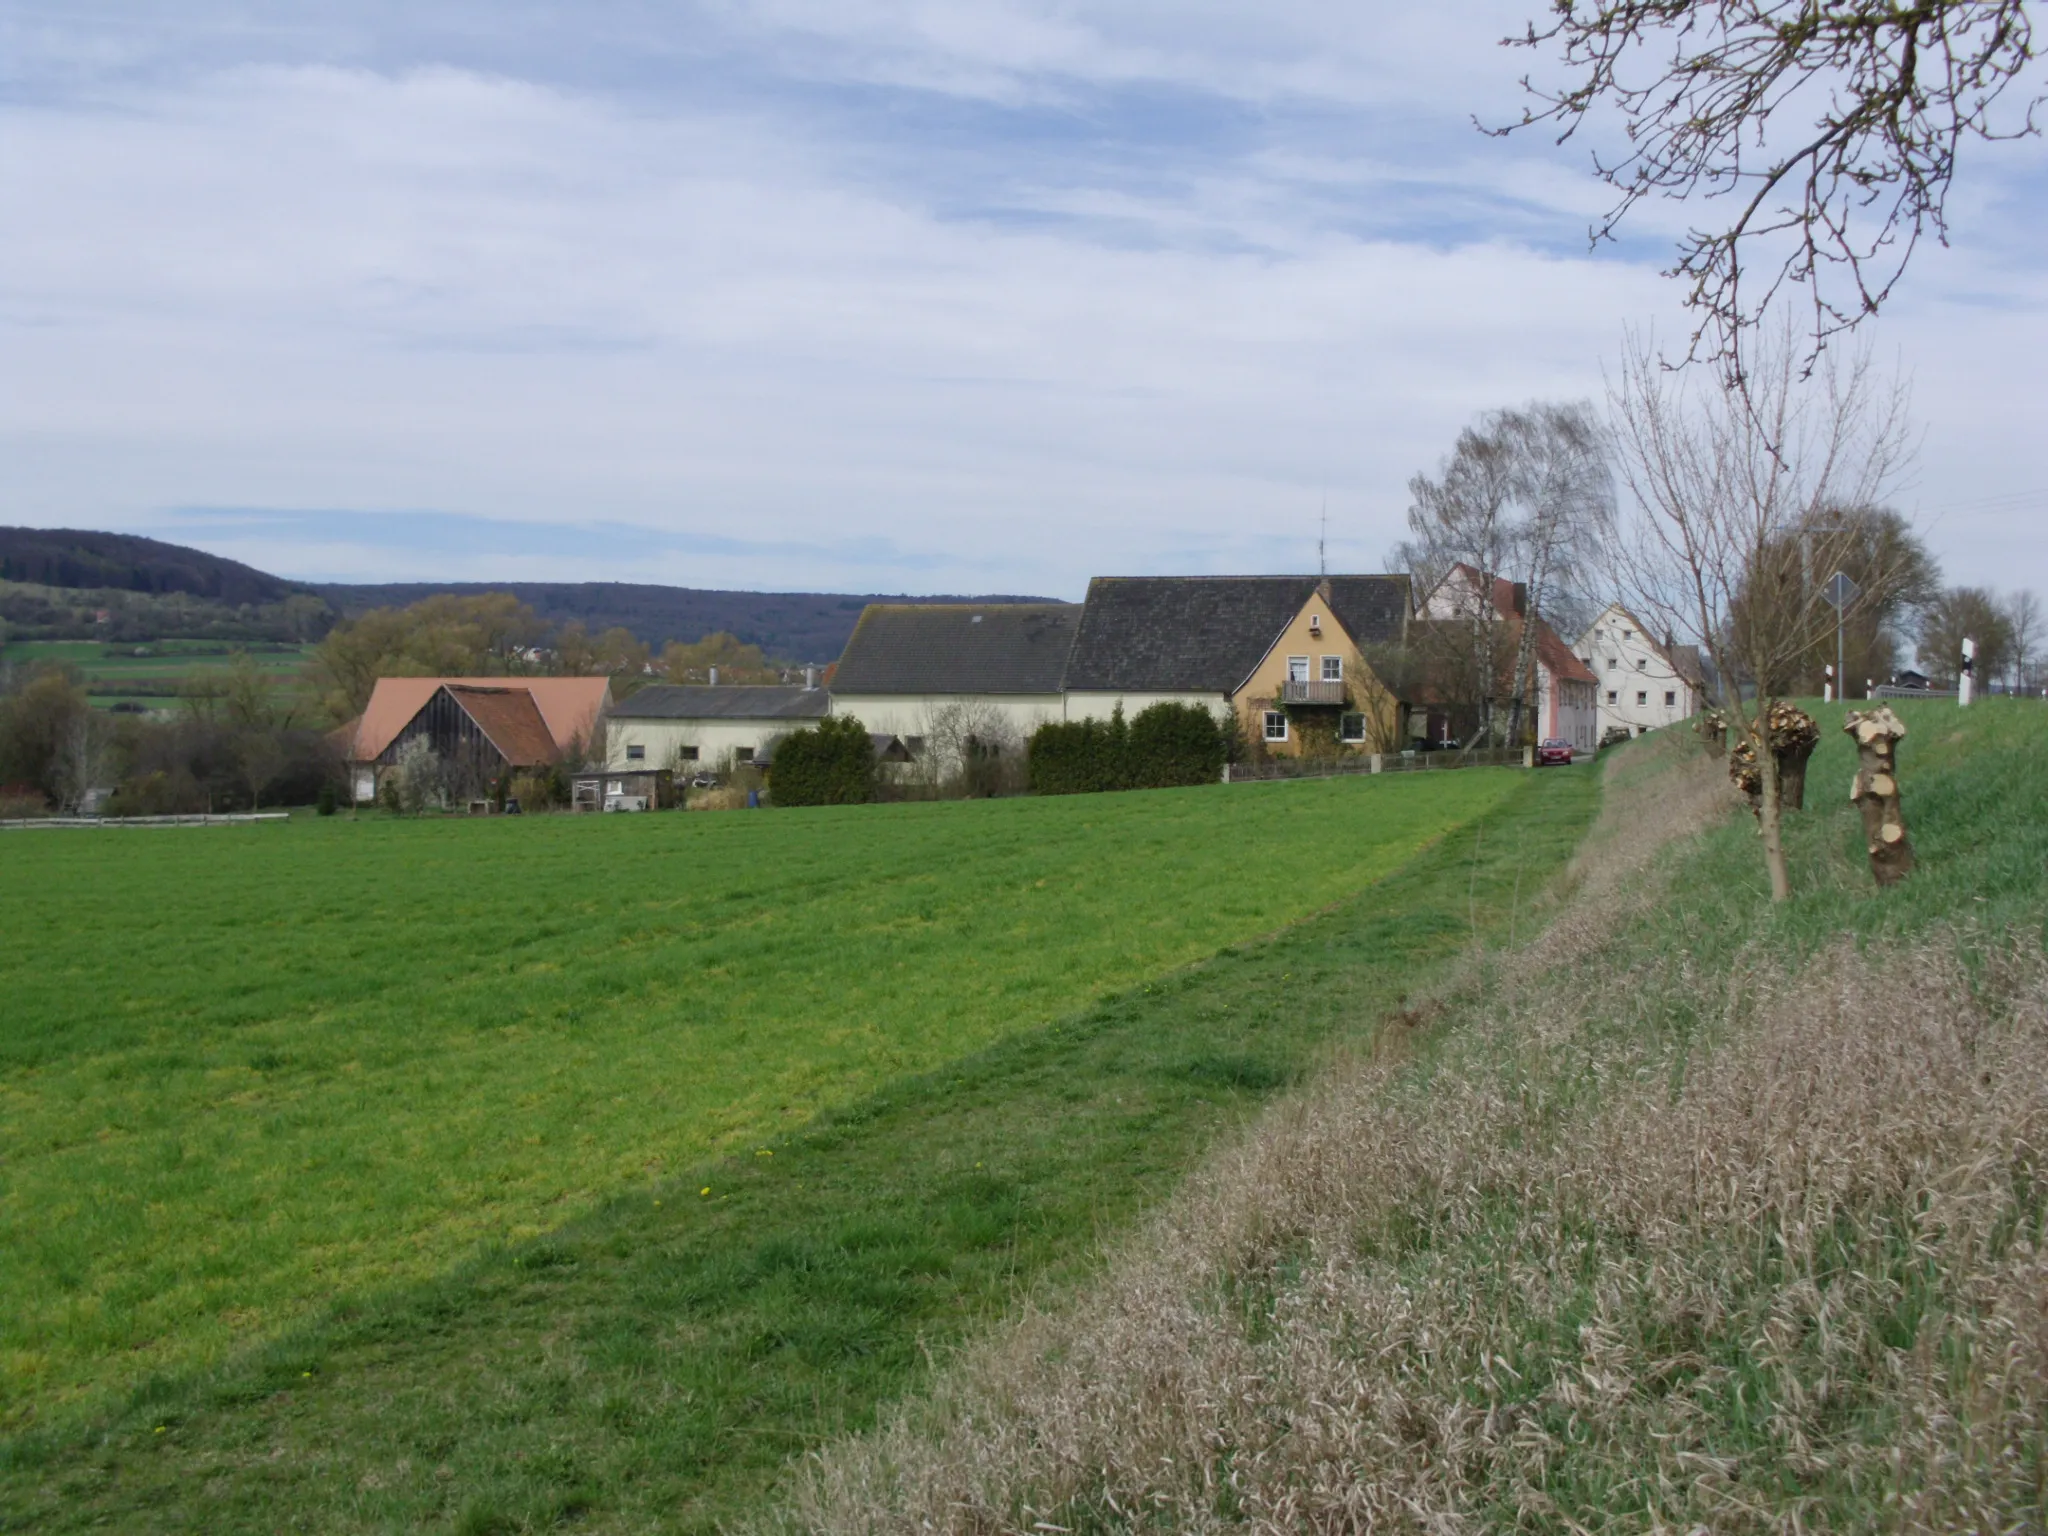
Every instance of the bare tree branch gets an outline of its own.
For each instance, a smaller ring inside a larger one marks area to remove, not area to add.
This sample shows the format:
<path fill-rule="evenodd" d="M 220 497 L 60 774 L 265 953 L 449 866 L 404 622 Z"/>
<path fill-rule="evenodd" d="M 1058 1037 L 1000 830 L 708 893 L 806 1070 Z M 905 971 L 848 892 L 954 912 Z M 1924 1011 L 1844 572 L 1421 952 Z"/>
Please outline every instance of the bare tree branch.
<path fill-rule="evenodd" d="M 1619 196 L 1591 233 L 1595 242 L 1611 239 L 1631 210 L 1651 197 L 1730 199 L 1729 218 L 1688 232 L 1667 275 L 1682 279 L 1698 321 L 1687 353 L 1742 377 L 1742 346 L 1789 283 L 1806 287 L 1811 310 L 1810 364 L 1829 337 L 1854 327 L 1886 301 L 1924 234 L 1947 242 L 1946 200 L 1963 140 L 2005 140 L 2035 133 L 2039 93 L 2005 118 L 1993 110 L 2035 57 L 2025 0 L 1553 0 L 1551 20 L 1503 43 L 1558 51 L 1571 81 L 1554 92 L 1522 80 L 1538 104 L 1495 135 L 1547 123 L 1566 142 L 1604 105 L 1622 115 L 1629 151 L 1611 162 L 1595 155 L 1595 171 Z"/>

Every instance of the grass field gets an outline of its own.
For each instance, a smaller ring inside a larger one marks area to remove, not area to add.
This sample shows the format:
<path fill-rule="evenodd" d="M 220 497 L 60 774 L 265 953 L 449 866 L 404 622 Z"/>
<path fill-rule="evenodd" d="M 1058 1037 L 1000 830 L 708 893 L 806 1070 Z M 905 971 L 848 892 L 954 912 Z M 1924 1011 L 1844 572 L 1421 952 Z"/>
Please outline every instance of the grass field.
<path fill-rule="evenodd" d="M 755 1508 L 787 1456 L 867 1417 L 926 1369 L 926 1350 L 1095 1263 L 1101 1238 L 1173 1186 L 1204 1141 L 1304 1071 L 1330 1036 L 1366 1026 L 1474 932 L 1510 926 L 1573 847 L 1594 806 L 1590 774 L 1515 772 L 755 816 L 320 826 L 13 845 L 0 918 L 64 959 L 0 974 L 35 1026 L 8 1036 L 4 1289 L 33 1302 L 8 1323 L 14 1436 L 0 1453 L 0 1506 L 35 1528 L 273 1529 L 283 1508 L 309 1528 L 519 1530 L 575 1515 L 592 1528 L 692 1527 Z M 203 876 L 206 906 L 177 899 Z"/>
<path fill-rule="evenodd" d="M 7 1422 L 18 1424 L 93 1391 L 205 1359 L 225 1344 L 273 1329 L 334 1292 L 436 1273 L 483 1242 L 532 1236 L 597 1198 L 792 1127 L 897 1073 L 928 1068 L 1351 894 L 1513 790 L 1513 774 L 1469 773 L 1423 783 L 1316 784 L 1255 799 L 1230 791 L 721 818 L 321 823 L 252 829 L 10 837 L 1 900 L 5 1159 L 0 1251 Z"/>
<path fill-rule="evenodd" d="M 0 659 L 23 665 L 37 660 L 58 662 L 76 669 L 94 703 L 104 708 L 125 700 L 153 708 L 170 707 L 181 684 L 230 667 L 238 646 L 231 642 L 168 640 L 138 646 L 86 641 L 15 641 L 0 647 Z M 258 670 L 283 685 L 296 685 L 313 648 L 252 641 L 246 648 Z"/>

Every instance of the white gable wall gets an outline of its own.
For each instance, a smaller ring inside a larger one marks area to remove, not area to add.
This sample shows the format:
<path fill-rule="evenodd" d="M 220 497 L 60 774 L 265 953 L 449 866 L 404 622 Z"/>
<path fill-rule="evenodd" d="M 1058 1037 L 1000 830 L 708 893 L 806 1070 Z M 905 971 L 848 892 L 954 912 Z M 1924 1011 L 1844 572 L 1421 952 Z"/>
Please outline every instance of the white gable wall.
<path fill-rule="evenodd" d="M 1617 604 L 1609 606 L 1579 640 L 1574 650 L 1596 675 L 1596 698 L 1600 733 L 1612 727 L 1624 727 L 1634 735 L 1686 720 L 1700 707 L 1694 688 L 1676 673 L 1662 652 L 1628 611 Z"/>

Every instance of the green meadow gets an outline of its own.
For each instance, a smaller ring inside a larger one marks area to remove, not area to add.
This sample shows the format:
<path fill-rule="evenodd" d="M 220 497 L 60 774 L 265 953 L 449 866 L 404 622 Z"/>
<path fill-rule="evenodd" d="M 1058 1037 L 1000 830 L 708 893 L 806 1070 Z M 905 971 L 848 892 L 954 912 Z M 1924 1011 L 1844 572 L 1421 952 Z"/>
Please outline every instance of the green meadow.
<path fill-rule="evenodd" d="M 645 818 L 307 821 L 247 828 L 13 832 L 0 841 L 0 999 L 0 1294 L 0 1414 L 12 1430 L 91 1413 L 139 1382 L 191 1370 L 297 1322 L 334 1298 L 435 1277 L 487 1246 L 535 1238 L 621 1191 L 655 1189 L 709 1158 L 766 1144 L 892 1079 L 956 1059 L 1354 895 L 1517 791 L 1516 773 L 1475 773 L 1061 799 Z"/>
<path fill-rule="evenodd" d="M 21 666 L 37 662 L 55 663 L 75 669 L 93 702 L 104 708 L 118 702 L 132 702 L 157 709 L 170 707 L 181 687 L 230 670 L 237 652 L 245 649 L 258 672 L 282 688 L 295 689 L 313 650 L 312 646 L 254 642 L 160 640 L 141 644 L 119 644 L 94 641 L 16 641 L 0 646 L 0 658 Z"/>

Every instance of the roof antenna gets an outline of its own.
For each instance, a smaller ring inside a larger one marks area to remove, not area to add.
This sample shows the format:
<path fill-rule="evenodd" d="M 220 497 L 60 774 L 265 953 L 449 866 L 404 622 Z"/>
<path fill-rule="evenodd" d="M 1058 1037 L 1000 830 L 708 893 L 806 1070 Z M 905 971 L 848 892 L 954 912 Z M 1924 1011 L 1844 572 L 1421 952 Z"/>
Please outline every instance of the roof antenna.
<path fill-rule="evenodd" d="M 1319 530 L 1318 548 L 1319 578 L 1327 578 L 1326 540 L 1327 528 L 1327 490 L 1323 494 L 1322 509 Z"/>

